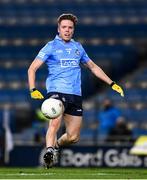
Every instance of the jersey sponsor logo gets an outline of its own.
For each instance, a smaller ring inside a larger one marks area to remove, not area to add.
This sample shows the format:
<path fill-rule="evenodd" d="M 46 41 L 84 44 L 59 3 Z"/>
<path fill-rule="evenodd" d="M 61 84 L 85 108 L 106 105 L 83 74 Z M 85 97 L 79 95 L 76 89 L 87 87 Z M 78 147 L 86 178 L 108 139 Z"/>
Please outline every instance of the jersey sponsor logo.
<path fill-rule="evenodd" d="M 60 60 L 61 64 L 61 67 L 78 67 L 79 65 L 78 61 L 76 60 L 78 59 L 62 59 Z"/>

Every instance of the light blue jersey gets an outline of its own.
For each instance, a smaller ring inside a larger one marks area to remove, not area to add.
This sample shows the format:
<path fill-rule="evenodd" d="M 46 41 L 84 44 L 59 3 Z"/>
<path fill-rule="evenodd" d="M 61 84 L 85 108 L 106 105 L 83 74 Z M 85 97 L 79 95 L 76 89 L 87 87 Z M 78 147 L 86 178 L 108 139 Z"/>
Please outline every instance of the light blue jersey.
<path fill-rule="evenodd" d="M 81 72 L 80 63 L 85 63 L 89 61 L 90 59 L 88 56 L 80 43 L 75 41 L 72 38 L 69 42 L 65 42 L 57 35 L 54 40 L 49 42 L 41 49 L 36 58 L 41 60 L 47 64 L 49 73 L 48 72 L 48 76 L 46 80 L 46 86 L 47 92 L 58 92 L 62 93 L 78 95 L 81 96 Z"/>

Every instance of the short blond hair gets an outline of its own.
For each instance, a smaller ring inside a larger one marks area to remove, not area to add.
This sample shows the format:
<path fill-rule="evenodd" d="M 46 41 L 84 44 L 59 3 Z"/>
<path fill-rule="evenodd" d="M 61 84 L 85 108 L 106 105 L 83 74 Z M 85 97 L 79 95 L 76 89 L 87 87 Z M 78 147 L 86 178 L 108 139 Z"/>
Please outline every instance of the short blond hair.
<path fill-rule="evenodd" d="M 74 23 L 74 27 L 77 23 L 78 21 L 78 19 L 75 15 L 68 13 L 70 14 L 62 14 L 58 17 L 57 21 L 59 25 L 60 24 L 62 20 L 70 20 Z"/>

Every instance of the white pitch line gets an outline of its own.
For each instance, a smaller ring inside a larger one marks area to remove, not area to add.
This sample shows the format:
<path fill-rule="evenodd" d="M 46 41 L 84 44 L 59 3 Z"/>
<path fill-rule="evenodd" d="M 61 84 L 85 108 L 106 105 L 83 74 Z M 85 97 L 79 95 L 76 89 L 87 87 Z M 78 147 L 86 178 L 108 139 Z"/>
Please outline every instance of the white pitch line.
<path fill-rule="evenodd" d="M 58 173 L 42 173 L 38 174 L 34 173 L 15 173 L 9 174 L 11 173 L 7 174 L 1 174 L 0 172 L 0 176 L 35 176 L 33 175 L 37 176 L 41 176 L 39 175 L 43 176 L 54 175 Z M 92 174 L 87 173 L 83 173 L 82 175 L 94 175 L 92 176 L 96 175 L 100 176 L 115 175 L 119 175 L 121 174 L 115 173 L 116 174 L 112 173 L 90 173 Z M 68 173 L 68 175 L 75 175 L 75 173 Z M 80 175 L 82 174 L 80 173 L 76 173 L 76 175 Z M 62 174 L 61 175 L 62 177 Z"/>
<path fill-rule="evenodd" d="M 42 173 L 38 174 L 34 173 L 14 173 L 10 174 L 12 173 L 6 174 L 4 174 L 0 173 L 0 176 L 14 176 L 12 175 L 21 176 L 28 176 L 28 175 L 32 176 L 36 175 L 35 176 L 39 175 L 38 176 L 42 175 L 46 176 L 49 175 L 53 175 L 57 173 Z"/>

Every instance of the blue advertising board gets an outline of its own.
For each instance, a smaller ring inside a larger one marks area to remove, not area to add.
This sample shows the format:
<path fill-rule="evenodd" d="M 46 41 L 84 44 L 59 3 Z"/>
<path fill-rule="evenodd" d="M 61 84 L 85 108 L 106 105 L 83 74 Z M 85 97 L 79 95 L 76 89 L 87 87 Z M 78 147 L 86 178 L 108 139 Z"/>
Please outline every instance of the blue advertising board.
<path fill-rule="evenodd" d="M 146 156 L 142 156 L 132 155 L 129 153 L 131 147 L 129 146 L 119 146 L 115 147 L 115 146 L 110 147 L 106 146 L 70 146 L 63 148 L 60 152 L 60 154 L 59 161 L 57 166 L 64 167 L 147 167 L 147 158 Z M 43 155 L 45 151 L 44 147 L 40 146 L 16 146 L 10 155 L 10 161 L 9 165 L 12 166 L 42 166 L 43 164 Z"/>
<path fill-rule="evenodd" d="M 103 146 L 98 147 L 96 146 L 81 146 L 83 147 L 78 146 L 75 147 L 65 148 L 59 153 L 61 154 L 60 158 L 59 165 L 65 167 L 69 166 L 72 167 L 147 167 L 147 157 L 141 157 L 134 155 L 132 155 L 128 152 L 130 151 L 130 147 L 126 147 L 118 146 L 117 147 L 111 146 L 113 147 Z"/>

